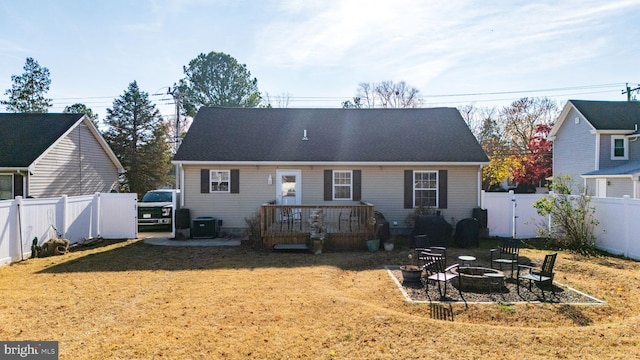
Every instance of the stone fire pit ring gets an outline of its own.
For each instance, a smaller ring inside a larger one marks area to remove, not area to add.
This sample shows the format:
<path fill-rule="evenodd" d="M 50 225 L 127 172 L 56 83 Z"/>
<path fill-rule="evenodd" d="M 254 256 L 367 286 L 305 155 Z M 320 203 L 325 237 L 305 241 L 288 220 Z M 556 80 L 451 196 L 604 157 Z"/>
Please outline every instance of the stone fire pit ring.
<path fill-rule="evenodd" d="M 483 275 L 487 273 L 504 274 L 502 271 L 495 269 L 483 267 L 470 266 L 464 267 L 461 266 L 452 270 L 452 272 L 458 275 L 460 279 L 460 285 L 457 280 L 457 279 L 450 282 L 456 287 L 461 286 L 460 291 L 467 291 L 484 292 L 488 291 L 491 281 L 496 281 Z"/>

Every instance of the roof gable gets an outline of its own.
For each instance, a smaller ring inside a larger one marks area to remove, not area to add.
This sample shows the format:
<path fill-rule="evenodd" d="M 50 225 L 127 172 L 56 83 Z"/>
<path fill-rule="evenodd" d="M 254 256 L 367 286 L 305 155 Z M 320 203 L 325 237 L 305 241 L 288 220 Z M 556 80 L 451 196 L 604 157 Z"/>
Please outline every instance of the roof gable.
<path fill-rule="evenodd" d="M 205 108 L 200 109 L 174 159 L 177 162 L 392 162 L 451 162 L 484 163 L 489 161 L 486 155 L 456 109 L 452 108 L 408 109 L 267 109 L 245 108 Z M 306 130 L 307 140 L 302 140 Z"/>
<path fill-rule="evenodd" d="M 20 113 L 4 113 L 0 115 L 0 134 L 2 134 L 2 140 L 0 143 L 0 167 L 28 167 L 37 159 L 53 144 L 84 116 L 83 114 L 42 114 Z"/>
<path fill-rule="evenodd" d="M 89 119 L 83 114 L 55 114 L 45 113 L 41 114 L 23 113 L 0 113 L 0 132 L 3 136 L 0 145 L 0 168 L 28 168 L 40 159 L 67 134 L 83 121 L 87 124 L 89 130 L 121 174 L 125 170 L 112 150 Z"/>

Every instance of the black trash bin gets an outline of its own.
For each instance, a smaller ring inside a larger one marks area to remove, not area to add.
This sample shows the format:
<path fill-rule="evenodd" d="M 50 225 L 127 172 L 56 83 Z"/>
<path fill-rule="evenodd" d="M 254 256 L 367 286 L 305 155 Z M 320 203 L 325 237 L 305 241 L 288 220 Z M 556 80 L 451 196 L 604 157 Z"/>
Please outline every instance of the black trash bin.
<path fill-rule="evenodd" d="M 483 209 L 478 207 L 479 208 L 474 208 L 472 212 L 472 217 L 478 220 L 480 229 L 486 229 L 488 225 L 488 218 L 487 209 Z"/>
<path fill-rule="evenodd" d="M 459 221 L 456 225 L 454 239 L 456 247 L 466 248 L 475 247 L 479 247 L 480 229 L 479 221 L 474 218 L 467 218 Z"/>
<path fill-rule="evenodd" d="M 181 208 L 176 210 L 176 229 L 180 230 L 185 229 L 189 229 L 191 225 L 190 212 L 191 211 L 187 208 Z"/>
<path fill-rule="evenodd" d="M 376 221 L 375 228 L 376 237 L 380 240 L 380 245 L 382 249 L 384 242 L 390 238 L 390 227 L 389 223 L 381 212 L 375 210 L 375 217 Z"/>

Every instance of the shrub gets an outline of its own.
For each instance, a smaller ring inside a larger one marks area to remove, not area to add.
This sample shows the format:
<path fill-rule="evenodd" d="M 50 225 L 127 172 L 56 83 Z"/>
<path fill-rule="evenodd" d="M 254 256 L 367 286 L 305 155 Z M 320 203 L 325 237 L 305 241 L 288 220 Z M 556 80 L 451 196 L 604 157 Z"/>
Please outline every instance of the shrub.
<path fill-rule="evenodd" d="M 534 205 L 539 215 L 550 217 L 550 225 L 539 230 L 555 241 L 558 247 L 586 255 L 596 254 L 594 228 L 599 223 L 594 217 L 594 208 L 590 206 L 591 197 L 584 194 L 580 195 L 571 195 L 571 180 L 569 176 L 554 177 L 550 187 L 551 193 L 535 202 Z"/>
<path fill-rule="evenodd" d="M 250 217 L 245 217 L 244 219 L 247 226 L 245 232 L 246 237 L 248 238 L 251 245 L 255 248 L 262 248 L 262 240 L 260 232 L 260 214 L 258 210 Z"/>

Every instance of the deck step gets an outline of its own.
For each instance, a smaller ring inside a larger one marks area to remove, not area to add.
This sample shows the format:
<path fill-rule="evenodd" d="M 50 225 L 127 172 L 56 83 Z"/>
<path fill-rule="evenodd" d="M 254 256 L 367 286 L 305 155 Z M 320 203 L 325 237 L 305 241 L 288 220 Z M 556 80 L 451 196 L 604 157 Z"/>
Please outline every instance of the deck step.
<path fill-rule="evenodd" d="M 273 247 L 274 250 L 308 250 L 308 246 L 305 244 L 275 244 Z"/>

